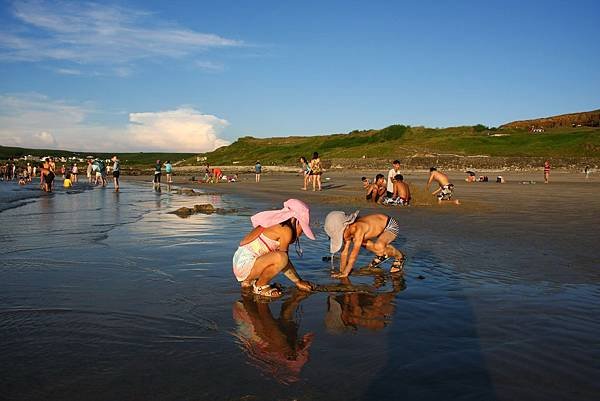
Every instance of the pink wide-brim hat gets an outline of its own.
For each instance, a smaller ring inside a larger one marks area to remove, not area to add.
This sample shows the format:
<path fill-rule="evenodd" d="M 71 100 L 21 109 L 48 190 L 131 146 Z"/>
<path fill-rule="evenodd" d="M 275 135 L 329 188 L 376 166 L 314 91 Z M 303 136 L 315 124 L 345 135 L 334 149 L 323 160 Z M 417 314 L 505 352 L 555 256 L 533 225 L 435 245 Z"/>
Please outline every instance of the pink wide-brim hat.
<path fill-rule="evenodd" d="M 310 210 L 307 204 L 297 199 L 289 199 L 282 205 L 284 206 L 281 210 L 266 211 L 255 214 L 250 218 L 254 227 L 260 226 L 265 227 L 269 227 L 283 222 L 293 217 L 295 217 L 299 222 L 305 235 L 312 240 L 316 240 L 310 226 Z"/>

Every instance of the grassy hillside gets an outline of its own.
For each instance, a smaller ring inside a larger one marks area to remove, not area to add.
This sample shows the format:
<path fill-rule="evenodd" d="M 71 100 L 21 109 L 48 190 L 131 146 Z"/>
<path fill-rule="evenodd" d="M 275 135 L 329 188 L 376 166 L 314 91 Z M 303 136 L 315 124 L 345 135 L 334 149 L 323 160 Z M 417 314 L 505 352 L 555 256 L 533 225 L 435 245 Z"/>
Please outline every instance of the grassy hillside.
<path fill-rule="evenodd" d="M 27 155 L 40 156 L 69 157 L 75 156 L 84 158 L 89 155 L 105 159 L 111 158 L 115 153 L 101 153 L 75 152 L 63 150 L 43 149 L 35 149 L 15 147 L 10 147 L 0 146 L 0 160 L 5 160 L 11 157 L 19 157 Z M 123 165 L 139 166 L 144 165 L 152 165 L 158 159 L 163 161 L 170 160 L 174 163 L 186 159 L 192 158 L 196 154 L 190 153 L 151 153 L 140 152 L 136 153 L 117 153 L 117 154 Z"/>
<path fill-rule="evenodd" d="M 243 137 L 230 145 L 202 155 L 212 164 L 231 164 L 235 162 L 242 164 L 253 164 L 257 159 L 266 164 L 295 164 L 298 158 L 303 155 L 308 158 L 317 150 L 325 159 L 344 158 L 391 158 L 432 154 L 480 155 L 510 157 L 597 157 L 600 152 L 600 128 L 581 127 L 577 128 L 560 128 L 534 134 L 522 129 L 489 129 L 481 125 L 439 129 L 394 125 L 380 130 L 356 131 L 346 134 L 305 137 L 271 138 L 260 139 L 251 137 Z"/>

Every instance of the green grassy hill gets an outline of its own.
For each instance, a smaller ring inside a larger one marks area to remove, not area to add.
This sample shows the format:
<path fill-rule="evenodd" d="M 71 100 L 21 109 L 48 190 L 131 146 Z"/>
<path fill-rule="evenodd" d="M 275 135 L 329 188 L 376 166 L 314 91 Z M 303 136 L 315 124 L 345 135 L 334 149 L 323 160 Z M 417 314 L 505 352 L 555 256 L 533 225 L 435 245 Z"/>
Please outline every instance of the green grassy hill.
<path fill-rule="evenodd" d="M 445 128 L 441 129 L 393 125 L 380 130 L 354 131 L 348 134 L 341 134 L 305 137 L 265 138 L 242 137 L 232 144 L 202 155 L 212 164 L 252 164 L 258 159 L 264 164 L 296 164 L 299 157 L 303 155 L 309 159 L 314 151 L 319 152 L 324 159 L 371 158 L 396 158 L 431 154 L 448 155 L 481 155 L 503 157 L 597 157 L 600 152 L 600 128 L 593 127 L 563 128 L 552 129 L 542 133 L 531 133 L 523 129 L 489 129 L 483 125 Z"/>

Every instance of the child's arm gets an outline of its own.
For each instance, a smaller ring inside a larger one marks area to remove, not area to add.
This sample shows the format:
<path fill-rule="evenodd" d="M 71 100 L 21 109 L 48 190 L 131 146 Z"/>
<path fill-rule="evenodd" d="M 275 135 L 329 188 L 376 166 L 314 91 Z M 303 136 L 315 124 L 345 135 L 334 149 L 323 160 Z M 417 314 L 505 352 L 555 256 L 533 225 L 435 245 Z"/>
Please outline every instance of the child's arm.
<path fill-rule="evenodd" d="M 352 252 L 351 251 L 346 264 L 345 265 L 343 270 L 338 274 L 331 275 L 334 277 L 339 278 L 349 277 L 348 276 L 351 272 L 356 261 L 364 238 L 364 232 L 358 227 L 354 235 Z M 349 241 L 348 244 L 349 247 Z"/>
<path fill-rule="evenodd" d="M 344 248 L 341 253 L 340 269 L 339 270 L 340 273 L 344 271 L 348 258 L 348 254 L 351 242 L 352 241 L 345 241 L 344 244 Z"/>
<path fill-rule="evenodd" d="M 433 180 L 434 175 L 432 174 L 434 173 L 430 174 L 430 176 L 426 185 L 426 187 L 428 190 Z"/>
<path fill-rule="evenodd" d="M 441 191 L 442 188 L 441 187 L 439 188 L 433 192 L 432 191 L 432 195 L 436 195 L 437 193 Z"/>
<path fill-rule="evenodd" d="M 288 263 L 286 267 L 282 270 L 283 274 L 293 283 L 295 284 L 297 288 L 303 291 L 312 291 L 312 285 L 310 282 L 302 280 L 295 268 L 289 259 L 289 254 L 288 256 Z M 291 232 L 289 228 L 284 230 L 279 239 L 280 246 L 278 250 L 288 253 L 289 245 L 291 241 Z"/>

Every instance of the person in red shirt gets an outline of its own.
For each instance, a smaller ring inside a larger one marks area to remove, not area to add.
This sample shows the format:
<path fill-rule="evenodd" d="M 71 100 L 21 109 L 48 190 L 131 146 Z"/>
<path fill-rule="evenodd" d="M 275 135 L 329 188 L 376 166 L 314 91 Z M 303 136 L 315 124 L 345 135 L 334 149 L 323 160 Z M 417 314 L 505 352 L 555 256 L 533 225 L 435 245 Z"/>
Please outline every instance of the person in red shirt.
<path fill-rule="evenodd" d="M 549 181 L 550 168 L 551 168 L 550 164 L 548 160 L 546 160 L 544 164 L 544 181 L 546 185 Z"/>

